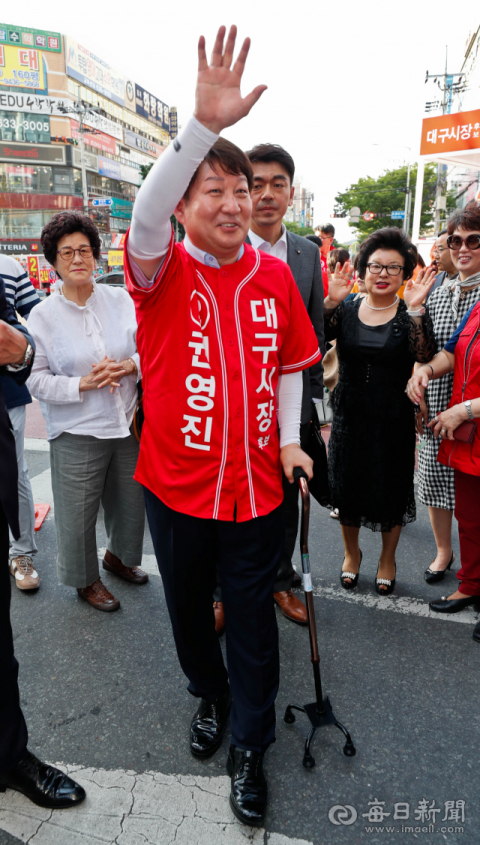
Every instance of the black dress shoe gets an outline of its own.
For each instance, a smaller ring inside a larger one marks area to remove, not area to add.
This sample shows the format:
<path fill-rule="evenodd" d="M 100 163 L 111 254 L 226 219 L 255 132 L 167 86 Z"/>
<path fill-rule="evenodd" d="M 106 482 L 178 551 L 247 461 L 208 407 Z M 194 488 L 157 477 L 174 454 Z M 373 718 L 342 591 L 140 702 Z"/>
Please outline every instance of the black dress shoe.
<path fill-rule="evenodd" d="M 452 550 L 451 558 L 444 570 L 435 571 L 428 568 L 425 572 L 424 576 L 425 580 L 428 584 L 432 584 L 441 582 L 445 576 L 446 571 L 450 569 L 454 560 L 454 555 Z"/>
<path fill-rule="evenodd" d="M 390 579 L 378 578 L 378 571 L 380 564 L 380 560 L 377 569 L 377 574 L 374 581 L 374 586 L 377 593 L 381 596 L 386 596 L 390 595 L 393 591 L 395 587 L 396 577 Z M 396 572 L 396 561 L 395 563 L 395 574 Z"/>
<path fill-rule="evenodd" d="M 193 755 L 199 758 L 206 758 L 212 755 L 221 745 L 231 707 L 231 696 L 230 689 L 211 704 L 202 698 L 199 707 L 192 720 L 190 734 L 190 748 Z"/>
<path fill-rule="evenodd" d="M 472 636 L 474 640 L 480 643 L 480 621 L 478 621 L 474 629 Z"/>
<path fill-rule="evenodd" d="M 350 590 L 357 586 L 358 581 L 359 577 L 359 572 L 363 557 L 363 554 L 361 550 L 359 550 L 360 554 L 360 558 L 359 567 L 357 573 L 353 573 L 346 571 L 341 570 L 340 577 L 340 582 L 342 586 L 345 590 Z"/>
<path fill-rule="evenodd" d="M 268 790 L 267 783 L 263 769 L 263 754 L 255 751 L 246 751 L 231 745 L 227 762 L 227 771 L 231 778 L 230 806 L 236 818 L 246 825 L 257 827 L 263 826 L 267 808 Z"/>
<path fill-rule="evenodd" d="M 474 605 L 477 610 L 480 610 L 480 596 L 469 596 L 462 599 L 447 599 L 445 596 L 438 600 L 430 602 L 429 606 L 433 611 L 443 613 L 455 613 L 460 611 L 469 606 Z"/>
<path fill-rule="evenodd" d="M 59 809 L 72 807 L 82 802 L 86 796 L 85 790 L 81 786 L 55 767 L 43 763 L 31 753 L 27 752 L 26 756 L 6 774 L 0 775 L 0 792 L 4 792 L 8 788 L 22 793 L 39 806 L 52 809 Z"/>

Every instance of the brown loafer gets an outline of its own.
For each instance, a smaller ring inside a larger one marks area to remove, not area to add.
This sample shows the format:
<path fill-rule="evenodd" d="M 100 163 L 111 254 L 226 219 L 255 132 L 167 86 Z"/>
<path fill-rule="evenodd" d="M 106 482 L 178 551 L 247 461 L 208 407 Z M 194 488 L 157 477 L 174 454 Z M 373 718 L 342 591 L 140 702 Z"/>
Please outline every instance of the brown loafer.
<path fill-rule="evenodd" d="M 225 620 L 223 604 L 222 602 L 214 601 L 213 604 L 215 619 L 215 630 L 218 636 L 220 636 L 223 634 L 225 627 Z"/>
<path fill-rule="evenodd" d="M 106 612 L 112 612 L 120 609 L 120 601 L 113 596 L 102 582 L 99 577 L 94 583 L 84 588 L 77 588 L 77 592 L 79 596 L 89 602 L 96 609 Z"/>
<path fill-rule="evenodd" d="M 280 608 L 284 616 L 299 625 L 307 625 L 308 621 L 307 613 L 305 605 L 295 596 L 291 590 L 274 593 L 274 599 Z"/>
<path fill-rule="evenodd" d="M 141 568 L 136 566 L 132 567 L 125 566 L 120 559 L 107 550 L 106 550 L 103 562 L 103 568 L 108 571 L 118 575 L 125 580 L 135 584 L 143 584 L 149 582 L 148 574 L 144 572 Z"/>

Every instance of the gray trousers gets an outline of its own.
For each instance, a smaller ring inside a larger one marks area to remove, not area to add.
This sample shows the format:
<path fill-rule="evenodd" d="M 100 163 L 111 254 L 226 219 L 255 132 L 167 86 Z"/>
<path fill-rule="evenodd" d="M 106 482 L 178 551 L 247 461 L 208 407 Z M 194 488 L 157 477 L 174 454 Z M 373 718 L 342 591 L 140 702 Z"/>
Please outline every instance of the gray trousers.
<path fill-rule="evenodd" d="M 26 405 L 13 408 L 8 411 L 14 434 L 18 469 L 18 488 L 20 536 L 17 541 L 9 531 L 10 541 L 10 559 L 23 555 L 33 556 L 38 552 L 35 540 L 35 513 L 32 490 L 24 454 L 24 440 L 26 417 Z"/>
<path fill-rule="evenodd" d="M 101 439 L 92 436 L 76 435 L 65 432 L 50 442 L 51 470 L 58 552 L 57 569 L 60 582 L 71 587 L 87 587 L 99 578 L 99 569 L 96 534 L 96 524 L 100 503 L 103 507 L 108 550 L 120 559 L 125 566 L 132 567 L 141 565 L 144 532 L 145 512 L 142 488 L 133 478 L 138 457 L 139 445 L 132 433 L 127 438 Z"/>

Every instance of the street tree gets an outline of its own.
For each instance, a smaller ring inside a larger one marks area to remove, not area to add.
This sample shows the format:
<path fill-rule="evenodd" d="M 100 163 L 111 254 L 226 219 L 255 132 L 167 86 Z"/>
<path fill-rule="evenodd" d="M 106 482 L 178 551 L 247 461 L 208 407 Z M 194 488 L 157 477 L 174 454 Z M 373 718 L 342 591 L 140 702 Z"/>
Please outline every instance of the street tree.
<path fill-rule="evenodd" d="M 362 216 L 366 211 L 381 215 L 365 222 L 361 215 L 358 223 L 350 223 L 358 232 L 360 242 L 373 232 L 385 226 L 396 226 L 402 229 L 403 219 L 392 220 L 390 216 L 392 211 L 403 211 L 405 206 L 405 193 L 407 181 L 407 164 L 392 170 L 387 170 L 377 179 L 367 176 L 360 179 L 343 192 L 338 193 L 335 199 L 335 215 L 348 215 L 349 209 L 356 206 L 360 208 Z M 437 169 L 435 164 L 426 164 L 425 171 L 420 228 L 422 234 L 432 227 L 434 222 L 434 206 L 437 181 Z M 410 234 L 412 225 L 417 169 L 415 164 L 411 169 L 410 178 L 410 187 L 412 191 L 410 225 Z M 453 197 L 447 195 L 447 215 L 455 206 Z"/>

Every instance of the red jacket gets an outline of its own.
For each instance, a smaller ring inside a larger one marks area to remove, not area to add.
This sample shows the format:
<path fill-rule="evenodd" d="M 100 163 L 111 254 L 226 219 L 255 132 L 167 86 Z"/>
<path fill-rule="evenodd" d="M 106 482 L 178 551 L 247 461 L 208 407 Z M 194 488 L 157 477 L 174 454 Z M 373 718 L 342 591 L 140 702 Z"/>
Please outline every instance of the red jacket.
<path fill-rule="evenodd" d="M 480 397 L 480 301 L 474 308 L 466 325 L 460 336 L 455 349 L 454 377 L 453 392 L 449 408 L 468 399 L 474 399 Z M 471 444 L 459 441 L 442 440 L 437 459 L 441 463 L 467 474 L 480 476 L 480 432 L 477 420 L 477 428 L 474 439 Z"/>

